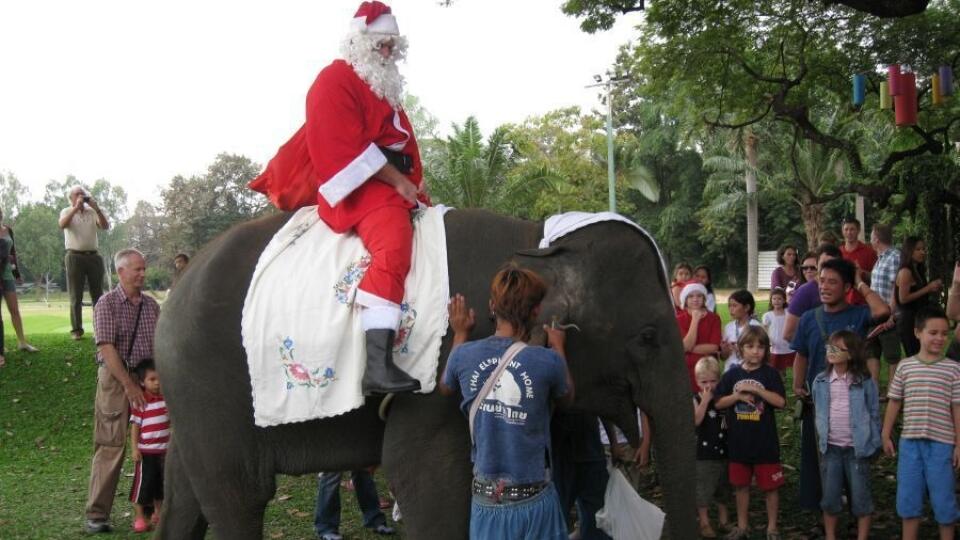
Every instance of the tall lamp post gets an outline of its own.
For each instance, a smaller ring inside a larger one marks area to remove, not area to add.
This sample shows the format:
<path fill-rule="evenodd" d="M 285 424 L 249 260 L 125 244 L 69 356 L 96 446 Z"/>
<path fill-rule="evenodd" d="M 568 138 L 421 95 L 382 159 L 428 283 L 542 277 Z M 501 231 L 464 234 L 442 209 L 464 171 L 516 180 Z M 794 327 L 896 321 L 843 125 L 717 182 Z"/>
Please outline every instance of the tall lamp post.
<path fill-rule="evenodd" d="M 627 76 L 611 77 L 608 72 L 606 81 L 599 75 L 593 75 L 596 84 L 588 85 L 584 88 L 606 87 L 607 114 L 606 127 L 607 134 L 608 174 L 608 185 L 609 207 L 609 212 L 616 212 L 615 173 L 614 149 L 612 103 L 612 89 L 615 83 L 628 80 Z"/>

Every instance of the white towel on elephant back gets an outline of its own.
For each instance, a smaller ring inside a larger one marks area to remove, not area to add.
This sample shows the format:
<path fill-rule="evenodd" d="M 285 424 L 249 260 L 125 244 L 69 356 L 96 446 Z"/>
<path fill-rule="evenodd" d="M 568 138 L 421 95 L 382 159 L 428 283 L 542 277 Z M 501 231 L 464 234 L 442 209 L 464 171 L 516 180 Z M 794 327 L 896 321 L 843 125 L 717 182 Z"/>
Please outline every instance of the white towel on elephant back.
<path fill-rule="evenodd" d="M 356 234 L 336 234 L 319 218 L 315 206 L 299 210 L 275 235 L 258 260 L 246 297 L 242 315 L 242 335 L 251 377 L 255 423 L 262 427 L 335 416 L 363 405 L 361 383 L 365 365 L 365 339 L 360 320 L 360 306 L 354 304 L 355 291 L 371 258 Z M 430 393 L 435 386 L 441 340 L 447 329 L 449 290 L 443 208 L 415 210 L 412 267 L 406 281 L 401 324 L 393 351 L 397 365 L 421 382 L 421 392 Z"/>

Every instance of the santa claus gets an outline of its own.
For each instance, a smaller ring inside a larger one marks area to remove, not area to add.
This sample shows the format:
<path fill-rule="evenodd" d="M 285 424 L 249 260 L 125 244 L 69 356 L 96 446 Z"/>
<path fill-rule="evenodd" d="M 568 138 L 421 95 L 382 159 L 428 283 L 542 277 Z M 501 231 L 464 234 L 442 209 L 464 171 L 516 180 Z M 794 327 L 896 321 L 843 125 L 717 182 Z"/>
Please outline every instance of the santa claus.
<path fill-rule="evenodd" d="M 418 390 L 421 384 L 394 364 L 392 356 L 395 333 L 399 326 L 405 279 L 410 269 L 413 231 L 410 212 L 420 203 L 430 204 L 423 188 L 421 161 L 412 126 L 401 106 L 403 79 L 396 64 L 405 57 L 407 40 L 399 34 L 397 22 L 389 7 L 378 1 L 362 3 L 350 25 L 350 30 L 341 47 L 342 56 L 321 71 L 307 94 L 306 122 L 250 186 L 268 195 L 277 206 L 286 210 L 317 203 L 320 218 L 337 233 L 356 232 L 373 258 L 357 290 L 356 301 L 362 308 L 361 318 L 366 337 L 367 364 L 363 382 L 364 395 Z"/>

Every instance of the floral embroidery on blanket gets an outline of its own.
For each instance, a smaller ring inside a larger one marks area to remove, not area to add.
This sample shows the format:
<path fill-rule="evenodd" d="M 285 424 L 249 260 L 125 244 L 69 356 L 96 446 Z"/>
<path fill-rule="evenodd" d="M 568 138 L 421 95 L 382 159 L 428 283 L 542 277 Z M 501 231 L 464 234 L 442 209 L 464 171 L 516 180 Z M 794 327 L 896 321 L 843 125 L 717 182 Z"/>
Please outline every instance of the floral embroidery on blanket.
<path fill-rule="evenodd" d="M 394 353 L 401 354 L 405 354 L 409 353 L 409 342 L 416 320 L 417 312 L 407 301 L 400 304 L 401 316 L 401 321 L 395 338 L 394 349 Z"/>
<path fill-rule="evenodd" d="M 350 293 L 355 290 L 371 263 L 371 259 L 370 255 L 364 255 L 358 260 L 352 263 L 348 266 L 344 275 L 338 280 L 334 286 L 335 295 L 339 303 L 346 305 L 351 304 L 354 295 Z"/>
<path fill-rule="evenodd" d="M 294 387 L 323 388 L 336 381 L 335 370 L 331 367 L 310 369 L 294 360 L 294 341 L 288 336 L 280 342 L 279 350 L 281 363 L 287 378 L 286 387 L 288 391 L 294 389 Z"/>

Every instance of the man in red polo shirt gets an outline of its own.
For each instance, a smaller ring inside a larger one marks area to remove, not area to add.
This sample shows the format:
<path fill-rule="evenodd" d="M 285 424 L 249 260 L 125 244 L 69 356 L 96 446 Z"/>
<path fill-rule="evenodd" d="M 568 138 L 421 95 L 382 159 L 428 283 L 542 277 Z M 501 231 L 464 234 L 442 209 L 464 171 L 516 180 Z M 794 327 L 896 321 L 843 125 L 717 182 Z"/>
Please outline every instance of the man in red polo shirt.
<path fill-rule="evenodd" d="M 844 241 L 840 246 L 842 258 L 855 264 L 860 279 L 869 284 L 870 275 L 877 260 L 877 255 L 875 251 L 870 245 L 860 241 L 859 237 L 861 229 L 861 223 L 856 218 L 846 217 L 842 225 L 842 234 Z M 862 295 L 854 289 L 846 300 L 850 305 L 862 305 L 866 303 Z"/>

